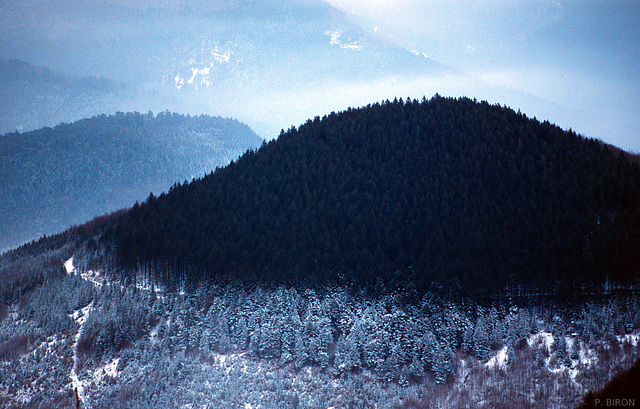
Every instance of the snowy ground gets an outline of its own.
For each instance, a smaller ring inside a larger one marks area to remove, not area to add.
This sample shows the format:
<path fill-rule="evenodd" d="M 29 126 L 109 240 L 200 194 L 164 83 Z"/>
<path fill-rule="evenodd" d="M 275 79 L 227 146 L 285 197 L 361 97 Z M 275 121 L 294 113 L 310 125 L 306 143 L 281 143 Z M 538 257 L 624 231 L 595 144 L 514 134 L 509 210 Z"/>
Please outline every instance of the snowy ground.
<path fill-rule="evenodd" d="M 240 316 L 246 317 L 247 329 L 266 328 L 251 321 L 254 311 L 265 308 L 265 317 L 271 317 L 268 297 L 286 294 L 262 290 L 255 293 L 211 295 L 207 306 L 201 311 L 194 306 L 200 299 L 177 295 L 150 297 L 150 287 L 146 286 L 145 291 L 126 289 L 120 283 L 108 283 L 104 276 L 94 270 L 80 271 L 70 257 L 64 264 L 65 271 L 74 277 L 65 277 L 70 289 L 90 289 L 94 297 L 67 310 L 72 329 L 37 339 L 19 359 L 9 363 L 0 361 L 0 398 L 17 407 L 28 405 L 45 396 L 41 373 L 32 374 L 41 360 L 50 359 L 41 371 L 60 380 L 57 394 L 65 397 L 72 408 L 76 404 L 74 390 L 85 407 L 111 407 L 117 401 L 151 402 L 158 407 L 249 407 L 256 409 L 300 407 L 342 408 L 347 406 L 389 408 L 408 407 L 451 407 L 489 408 L 497 401 L 509 402 L 513 408 L 525 405 L 555 408 L 572 407 L 589 391 L 600 387 L 621 368 L 628 367 L 639 354 L 640 330 L 624 335 L 591 338 L 587 343 L 580 335 L 568 331 L 561 340 L 554 337 L 554 323 L 538 319 L 535 333 L 523 332 L 517 343 L 508 345 L 495 343 L 487 361 L 480 361 L 472 351 L 455 350 L 452 363 L 453 369 L 444 385 L 436 384 L 432 369 L 427 365 L 421 379 L 411 378 L 408 386 L 401 386 L 397 379 L 389 382 L 368 366 L 344 374 L 331 366 L 322 369 L 318 364 L 297 366 L 291 361 L 283 362 L 279 359 L 258 359 L 249 347 L 242 349 L 236 340 L 221 354 L 215 345 L 203 348 L 197 328 L 203 324 L 209 307 L 220 308 L 206 325 L 213 325 L 224 311 L 230 324 L 236 325 Z M 104 353 L 78 352 L 82 332 L 111 324 L 114 329 L 132 320 L 135 311 L 145 331 L 128 343 Z M 343 304 L 341 308 L 351 311 L 350 322 L 358 318 L 357 314 L 367 309 L 367 325 L 384 328 L 385 319 L 393 318 L 386 306 L 370 301 L 366 306 Z M 560 360 L 557 349 L 564 344 L 568 353 Z M 372 314 L 377 308 L 387 314 L 376 318 Z M 326 308 L 316 308 L 317 314 L 325 314 Z M 17 313 L 12 313 L 13 321 L 19 321 Z M 121 320 L 124 311 L 129 320 Z M 307 296 L 299 292 L 300 301 Z M 397 317 L 414 317 L 408 313 Z M 9 311 L 17 311 L 17 303 Z M 420 316 L 426 323 L 430 317 Z M 19 375 L 21 381 L 11 381 Z"/>
<path fill-rule="evenodd" d="M 84 383 L 78 379 L 78 358 L 77 354 L 79 341 L 86 321 L 93 307 L 93 301 L 90 304 L 76 311 L 72 314 L 72 317 L 75 321 L 77 325 L 77 332 L 74 338 L 73 351 L 73 367 L 70 376 L 73 386 L 74 392 L 75 390 L 80 401 L 83 406 L 85 401 Z M 69 273 L 69 270 L 65 262 L 65 267 Z"/>
<path fill-rule="evenodd" d="M 497 368 L 502 370 L 506 369 L 508 358 L 507 351 L 508 353 L 508 347 L 504 346 L 491 358 L 488 361 L 485 366 L 489 368 Z"/>

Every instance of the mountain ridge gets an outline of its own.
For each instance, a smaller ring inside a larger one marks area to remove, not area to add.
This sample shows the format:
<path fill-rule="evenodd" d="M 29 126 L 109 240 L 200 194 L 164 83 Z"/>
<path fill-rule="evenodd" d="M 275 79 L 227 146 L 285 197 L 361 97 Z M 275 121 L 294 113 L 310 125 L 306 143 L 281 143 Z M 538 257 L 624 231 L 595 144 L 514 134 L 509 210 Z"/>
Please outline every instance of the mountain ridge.
<path fill-rule="evenodd" d="M 177 12 L 167 8 L 134 9 L 117 3 L 99 2 L 68 7 L 53 1 L 45 11 L 33 5 L 15 9 L 8 4 L 2 18 L 7 36 L 0 48 L 0 55 L 19 59 L 69 75 L 104 78 L 124 86 L 105 100 L 96 97 L 87 103 L 97 105 L 98 110 L 84 116 L 121 111 L 167 110 L 195 115 L 202 113 L 239 118 L 265 138 L 275 137 L 280 129 L 329 108 L 335 98 L 335 83 L 341 88 L 360 87 L 368 81 L 387 83 L 400 82 L 423 76 L 435 76 L 450 72 L 450 68 L 411 53 L 372 35 L 347 19 L 343 13 L 324 2 L 303 3 L 251 2 L 230 3 L 230 8 L 203 13 L 188 10 Z M 323 94 L 306 101 L 309 90 Z M 63 28 L 56 29 L 59 18 L 67 22 Z M 15 27 L 15 21 L 26 20 L 25 27 Z M 302 102 L 292 106 L 288 101 L 297 97 Z M 58 120 L 66 122 L 84 117 L 75 116 Z M 39 126 L 54 126 L 57 122 L 50 121 Z M 251 4 L 259 4 L 260 8 L 253 9 Z M 36 17 L 27 18 L 32 10 Z"/>
<path fill-rule="evenodd" d="M 593 141 L 502 107 L 465 99 L 450 99 L 437 96 L 428 101 L 397 100 L 314 118 L 224 167 L 188 185 L 175 185 L 169 193 L 147 199 L 117 221 L 111 234 L 121 263 L 129 273 L 141 268 L 148 274 L 171 280 L 229 279 L 304 283 L 341 280 L 373 287 L 378 278 L 392 287 L 423 288 L 434 280 L 457 286 L 495 291 L 498 287 L 599 287 L 609 280 L 628 283 L 637 279 L 637 258 L 631 249 L 638 240 L 638 213 L 640 173 L 638 166 Z"/>
<path fill-rule="evenodd" d="M 174 183 L 202 175 L 209 169 L 226 164 L 250 147 L 258 145 L 261 140 L 249 127 L 235 120 L 204 116 L 192 117 L 164 112 L 155 115 L 150 112 L 146 114 L 118 112 L 114 115 L 100 115 L 71 123 L 24 133 L 10 133 L 0 136 L 0 212 L 3 216 L 0 222 L 0 248 L 9 247 L 34 238 L 44 233 L 49 234 L 103 213 L 117 210 L 145 197 L 152 191 L 157 193 L 168 188 Z"/>
<path fill-rule="evenodd" d="M 125 403 L 129 407 L 175 407 L 187 405 L 274 407 L 376 407 L 392 409 L 415 407 L 570 407 L 608 397 L 619 388 L 593 395 L 611 379 L 637 363 L 640 331 L 637 284 L 638 164 L 603 144 L 495 104 L 436 96 L 429 100 L 396 99 L 314 118 L 199 179 L 174 185 L 171 191 L 24 246 L 0 256 L 0 366 L 0 396 L 14 406 L 46 404 L 103 408 Z M 144 122 L 145 115 L 131 114 L 132 118 Z"/>
<path fill-rule="evenodd" d="M 0 57 L 0 79 L 3 85 L 0 95 L 0 134 L 17 131 L 28 132 L 48 126 L 71 122 L 97 115 L 116 111 L 116 107 L 128 92 L 125 85 L 105 78 L 70 76 L 42 66 L 33 65 L 21 60 Z"/>

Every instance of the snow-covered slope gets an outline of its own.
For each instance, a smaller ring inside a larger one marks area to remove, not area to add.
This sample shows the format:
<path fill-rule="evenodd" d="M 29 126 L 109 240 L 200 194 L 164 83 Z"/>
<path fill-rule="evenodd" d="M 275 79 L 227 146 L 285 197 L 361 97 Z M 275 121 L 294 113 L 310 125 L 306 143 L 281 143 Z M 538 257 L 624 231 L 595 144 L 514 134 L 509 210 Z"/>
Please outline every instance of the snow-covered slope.
<path fill-rule="evenodd" d="M 501 304 L 488 308 L 428 294 L 416 304 L 402 304 L 396 294 L 373 299 L 337 288 L 323 292 L 283 287 L 267 289 L 208 286 L 177 293 L 101 280 L 98 286 L 92 277 L 105 277 L 94 253 L 67 247 L 40 260 L 49 266 L 59 264 L 12 302 L 4 285 L 1 293 L 8 312 L 0 324 L 0 399 L 10 406 L 57 405 L 74 406 L 79 399 L 83 407 L 223 407 L 280 408 L 311 407 L 340 408 L 349 406 L 387 408 L 430 407 L 493 408 L 498 402 L 508 407 L 561 408 L 577 406 L 588 392 L 598 390 L 618 372 L 631 366 L 640 355 L 637 344 L 640 327 L 637 304 L 632 298 L 614 298 L 566 307 L 550 304 L 529 307 Z M 20 265 L 3 258 L 1 274 Z"/>

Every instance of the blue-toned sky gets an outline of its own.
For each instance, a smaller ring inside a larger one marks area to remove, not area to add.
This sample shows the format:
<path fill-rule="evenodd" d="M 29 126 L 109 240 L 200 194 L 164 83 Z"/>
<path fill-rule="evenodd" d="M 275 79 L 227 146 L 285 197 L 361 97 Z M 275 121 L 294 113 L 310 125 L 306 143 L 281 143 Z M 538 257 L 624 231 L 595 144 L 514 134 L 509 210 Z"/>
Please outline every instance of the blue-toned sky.
<path fill-rule="evenodd" d="M 332 5 L 348 12 L 361 24 L 407 47 L 428 55 L 435 60 L 452 66 L 470 75 L 474 80 L 442 84 L 442 94 L 461 93 L 506 104 L 534 116 L 545 119 L 633 151 L 640 152 L 640 1 L 611 0 L 328 0 Z"/>
<path fill-rule="evenodd" d="M 329 4 L 342 11 L 362 31 L 358 33 L 343 23 L 343 17 L 330 14 L 319 0 L 52 0 L 25 0 L 21 2 L 0 2 L 0 57 L 18 59 L 65 73 L 84 76 L 103 76 L 115 81 L 137 81 L 144 95 L 135 95 L 134 102 L 118 105 L 117 110 L 160 111 L 166 109 L 184 113 L 221 115 L 239 118 L 268 140 L 280 131 L 314 116 L 397 97 L 464 96 L 501 104 L 626 149 L 640 153 L 640 0 L 328 0 Z M 390 65 L 396 45 L 418 56 L 417 67 L 427 59 L 449 68 L 417 74 L 406 58 L 395 70 Z M 285 16 L 288 6 L 306 3 L 305 13 L 316 13 L 317 19 L 304 15 L 307 26 L 299 27 Z M 189 81 L 211 72 L 205 79 L 208 91 L 187 92 Z M 110 13 L 97 15 L 86 6 L 101 5 Z M 246 13 L 253 14 L 251 24 L 242 19 Z M 146 13 L 138 14 L 127 11 L 131 6 Z M 159 12 L 166 20 L 158 20 L 150 10 Z M 268 8 L 277 15 L 260 16 Z M 387 49 L 375 48 L 381 43 L 393 46 Z M 216 13 L 233 10 L 223 18 Z M 356 68 L 343 66 L 350 63 L 358 64 Z"/>

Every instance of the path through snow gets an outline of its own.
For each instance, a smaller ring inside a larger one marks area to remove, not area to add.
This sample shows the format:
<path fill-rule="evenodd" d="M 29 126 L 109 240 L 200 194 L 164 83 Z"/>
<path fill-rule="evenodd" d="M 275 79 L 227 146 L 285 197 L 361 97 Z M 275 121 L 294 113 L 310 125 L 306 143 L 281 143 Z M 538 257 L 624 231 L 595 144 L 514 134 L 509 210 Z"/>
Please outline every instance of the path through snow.
<path fill-rule="evenodd" d="M 91 303 L 81 309 L 74 312 L 72 316 L 78 325 L 78 330 L 75 336 L 73 347 L 74 354 L 73 355 L 73 366 L 70 377 L 75 391 L 76 391 L 78 399 L 80 400 L 81 406 L 84 406 L 84 389 L 82 381 L 79 380 L 78 375 L 78 343 L 80 338 L 87 318 L 93 306 L 93 300 Z"/>
<path fill-rule="evenodd" d="M 73 350 L 73 367 L 70 376 L 76 395 L 80 402 L 80 406 L 84 406 L 85 399 L 83 383 L 78 379 L 78 343 L 88 316 L 93 306 L 93 300 L 88 305 L 74 312 L 71 316 L 78 325 L 78 329 L 74 339 Z M 67 273 L 70 274 L 75 273 L 75 268 L 73 262 L 73 256 L 64 263 L 64 267 Z"/>

